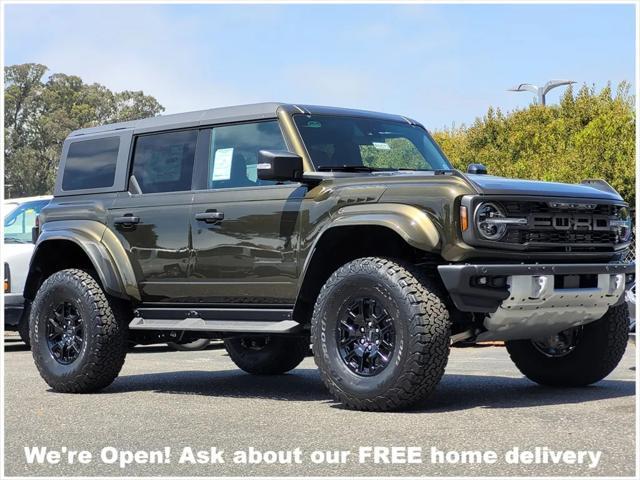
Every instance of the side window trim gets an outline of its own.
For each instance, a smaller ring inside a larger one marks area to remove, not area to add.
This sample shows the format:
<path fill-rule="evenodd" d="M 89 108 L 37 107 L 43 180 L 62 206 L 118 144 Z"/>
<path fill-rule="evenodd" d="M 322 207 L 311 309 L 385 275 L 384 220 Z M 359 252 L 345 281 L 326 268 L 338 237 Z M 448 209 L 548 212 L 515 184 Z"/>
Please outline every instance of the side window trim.
<path fill-rule="evenodd" d="M 194 169 L 193 167 L 192 190 L 195 191 L 207 189 L 207 183 L 209 152 L 210 148 L 211 134 L 213 127 L 207 127 L 199 130 L 197 140 Z"/>

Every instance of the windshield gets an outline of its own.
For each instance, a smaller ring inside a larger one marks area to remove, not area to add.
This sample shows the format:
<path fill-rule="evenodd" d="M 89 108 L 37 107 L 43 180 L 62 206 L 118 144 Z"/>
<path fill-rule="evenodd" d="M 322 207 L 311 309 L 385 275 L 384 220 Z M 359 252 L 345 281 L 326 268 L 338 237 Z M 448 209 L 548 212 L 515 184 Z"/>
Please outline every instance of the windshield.
<path fill-rule="evenodd" d="M 35 221 L 37 216 L 44 207 L 48 204 L 50 200 L 39 200 L 23 203 L 11 211 L 4 217 L 4 243 L 30 243 L 32 240 L 32 229 L 35 225 Z"/>
<path fill-rule="evenodd" d="M 332 170 L 336 169 L 351 170 L 452 170 L 451 165 L 424 128 L 407 123 L 370 118 L 322 115 L 294 115 L 294 120 L 305 144 L 316 170 Z"/>

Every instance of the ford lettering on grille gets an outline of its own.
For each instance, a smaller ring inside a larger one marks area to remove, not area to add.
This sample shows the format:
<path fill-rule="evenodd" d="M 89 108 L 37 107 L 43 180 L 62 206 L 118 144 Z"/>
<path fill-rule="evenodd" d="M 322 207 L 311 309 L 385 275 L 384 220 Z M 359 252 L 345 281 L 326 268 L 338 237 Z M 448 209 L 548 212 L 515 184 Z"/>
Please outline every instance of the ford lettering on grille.
<path fill-rule="evenodd" d="M 609 217 L 605 216 L 595 215 L 567 214 L 530 214 L 528 217 L 528 228 L 539 229 L 550 228 L 555 230 L 568 231 L 610 231 L 612 228 Z"/>

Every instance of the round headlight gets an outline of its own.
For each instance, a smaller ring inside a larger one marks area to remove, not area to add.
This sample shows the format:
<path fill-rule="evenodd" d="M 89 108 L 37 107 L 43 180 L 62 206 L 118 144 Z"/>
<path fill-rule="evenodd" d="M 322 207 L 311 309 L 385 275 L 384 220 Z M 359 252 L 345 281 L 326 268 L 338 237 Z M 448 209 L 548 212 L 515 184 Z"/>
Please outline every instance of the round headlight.
<path fill-rule="evenodd" d="M 632 221 L 629 209 L 626 207 L 621 207 L 618 212 L 619 221 L 618 223 L 619 227 L 618 230 L 621 242 L 626 242 L 630 239 L 632 231 Z"/>
<path fill-rule="evenodd" d="M 492 202 L 484 202 L 477 206 L 475 213 L 475 223 L 479 233 L 482 238 L 487 240 L 496 241 L 503 237 L 507 229 L 506 224 L 493 221 L 505 218 L 504 210 L 497 204 Z"/>

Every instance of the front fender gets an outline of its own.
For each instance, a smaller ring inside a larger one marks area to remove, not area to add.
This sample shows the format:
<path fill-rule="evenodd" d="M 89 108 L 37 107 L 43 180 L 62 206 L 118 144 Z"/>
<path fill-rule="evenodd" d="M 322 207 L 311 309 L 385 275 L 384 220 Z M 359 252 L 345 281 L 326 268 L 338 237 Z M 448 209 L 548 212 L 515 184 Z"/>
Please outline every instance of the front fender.
<path fill-rule="evenodd" d="M 39 252 L 47 242 L 58 240 L 70 241 L 80 247 L 90 260 L 106 292 L 112 295 L 122 298 L 134 298 L 140 300 L 140 295 L 137 285 L 135 274 L 124 249 L 113 233 L 102 223 L 90 220 L 65 220 L 45 223 L 36 244 L 30 267 L 29 276 L 26 283 L 29 285 L 40 258 Z"/>
<path fill-rule="evenodd" d="M 384 226 L 396 232 L 410 245 L 421 250 L 432 252 L 438 250 L 440 243 L 440 235 L 429 215 L 423 210 L 415 206 L 389 203 L 376 203 L 372 204 L 353 205 L 340 208 L 333 219 L 325 229 L 343 226 L 370 225 Z"/>

